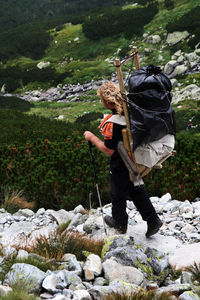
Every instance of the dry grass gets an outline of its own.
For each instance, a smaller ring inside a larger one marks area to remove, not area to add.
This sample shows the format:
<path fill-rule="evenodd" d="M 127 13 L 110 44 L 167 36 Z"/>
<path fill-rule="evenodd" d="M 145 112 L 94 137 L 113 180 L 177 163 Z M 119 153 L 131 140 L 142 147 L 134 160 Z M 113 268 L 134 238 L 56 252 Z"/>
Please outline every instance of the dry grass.
<path fill-rule="evenodd" d="M 90 252 L 96 254 L 100 256 L 103 247 L 104 241 L 102 240 L 97 240 L 90 238 L 83 234 L 77 232 L 73 232 L 65 230 L 64 232 L 58 232 L 56 231 L 48 237 L 42 236 L 36 240 L 35 245 L 24 247 L 29 252 L 35 253 L 44 257 L 48 259 L 52 259 L 53 258 L 59 261 L 65 253 L 71 253 L 75 255 L 78 260 L 85 260 L 84 252 Z"/>
<path fill-rule="evenodd" d="M 146 291 L 142 290 L 139 292 L 134 292 L 128 295 L 124 294 L 114 293 L 108 295 L 103 298 L 103 300 L 172 300 L 174 296 L 169 293 L 163 293 L 159 295 L 156 295 L 156 292 L 152 291 Z"/>
<path fill-rule="evenodd" d="M 23 195 L 23 191 L 12 191 L 9 189 L 5 189 L 4 192 L 4 200 L 2 204 L 2 207 L 7 211 L 11 213 L 13 213 L 21 209 L 27 208 L 33 210 L 35 207 L 35 202 L 28 202 Z"/>

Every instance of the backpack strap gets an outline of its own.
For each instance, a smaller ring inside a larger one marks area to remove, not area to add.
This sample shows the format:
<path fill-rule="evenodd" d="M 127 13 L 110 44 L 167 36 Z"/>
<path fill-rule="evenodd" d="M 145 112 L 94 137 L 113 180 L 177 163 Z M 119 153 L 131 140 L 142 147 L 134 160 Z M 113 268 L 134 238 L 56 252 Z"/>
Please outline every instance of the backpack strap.
<path fill-rule="evenodd" d="M 126 119 L 124 115 L 120 116 L 117 114 L 115 115 L 113 115 L 108 119 L 104 122 L 103 126 L 107 123 L 109 122 L 117 124 L 124 126 L 126 126 Z"/>

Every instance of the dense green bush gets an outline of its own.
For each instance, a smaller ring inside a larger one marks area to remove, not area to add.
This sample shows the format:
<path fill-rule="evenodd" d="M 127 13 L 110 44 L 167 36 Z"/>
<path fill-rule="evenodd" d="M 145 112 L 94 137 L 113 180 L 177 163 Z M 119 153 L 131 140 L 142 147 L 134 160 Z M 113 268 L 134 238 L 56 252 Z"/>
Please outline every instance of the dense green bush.
<path fill-rule="evenodd" d="M 70 75 L 70 73 L 66 71 L 67 72 L 60 73 L 56 72 L 56 69 L 50 66 L 46 67 L 47 68 L 40 69 L 35 65 L 31 65 L 33 66 L 26 66 L 23 68 L 19 66 L 8 67 L 0 69 L 0 83 L 1 87 L 4 83 L 5 84 L 7 93 L 8 92 L 12 92 L 16 90 L 17 88 L 21 88 L 32 82 L 45 83 L 43 82 L 49 83 L 50 81 L 51 85 L 51 86 L 55 86 L 60 83 L 63 82 L 64 79 Z"/>
<path fill-rule="evenodd" d="M 84 124 L 81 120 L 73 124 L 60 121 L 52 121 L 48 119 L 34 116 L 29 116 L 17 111 L 0 110 L 0 180 L 2 189 L 9 188 L 13 190 L 23 190 L 28 201 L 36 200 L 37 208 L 41 207 L 58 209 L 62 207 L 66 209 L 70 209 L 81 203 L 86 207 L 89 207 L 88 198 L 89 193 L 93 191 L 93 206 L 99 205 L 94 183 L 93 172 L 90 159 L 88 145 L 83 138 L 83 132 L 87 129 L 97 134 L 96 124 L 92 125 L 89 123 Z M 167 192 L 171 193 L 172 197 L 179 200 L 192 200 L 199 196 L 200 184 L 200 165 L 199 160 L 200 150 L 200 143 L 199 134 L 192 135 L 190 131 L 178 133 L 176 140 L 176 148 L 177 154 L 173 157 L 169 158 L 164 164 L 163 169 L 151 171 L 145 178 L 146 186 L 150 196 L 161 196 Z M 100 190 L 104 204 L 110 200 L 109 195 L 109 158 L 93 146 L 93 151 Z"/>
<path fill-rule="evenodd" d="M 165 7 L 169 10 L 174 8 L 174 0 L 165 0 L 164 3 L 165 3 Z"/>
<path fill-rule="evenodd" d="M 111 5 L 122 5 L 126 3 L 132 1 L 122 0 L 95 0 L 91 1 L 79 0 L 62 1 L 58 0 L 52 1 L 53 0 L 43 1 L 37 0 L 33 1 L 29 0 L 15 0 L 13 3 L 13 0 L 2 1 L 0 8 L 0 27 L 2 31 L 7 29 L 16 27 L 22 24 L 33 22 L 46 19 L 48 17 L 49 22 L 53 23 L 59 18 L 65 18 L 65 22 L 70 22 L 75 19 L 80 19 L 79 15 L 84 12 L 88 13 L 89 10 L 95 9 L 99 9 L 104 6 Z"/>
<path fill-rule="evenodd" d="M 196 133 L 200 132 L 200 111 L 198 110 L 180 110 L 176 112 L 176 126 L 177 132 L 179 132 L 185 130 L 190 130 L 190 133 Z"/>
<path fill-rule="evenodd" d="M 35 106 L 29 102 L 24 100 L 17 97 L 8 97 L 0 96 L 0 109 L 9 109 L 21 111 L 29 111 L 31 107 Z"/>
<path fill-rule="evenodd" d="M 16 147 L 12 146 L 0 146 L 0 180 L 3 187 L 9 186 L 16 190 L 23 190 L 27 200 L 34 200 L 37 204 L 37 208 L 40 207 L 59 209 L 61 207 L 67 209 L 71 209 L 80 203 L 89 208 L 88 197 L 89 193 L 94 191 L 94 182 L 90 159 L 88 150 L 88 146 L 83 139 L 79 132 L 75 132 L 62 142 L 51 142 L 47 139 L 43 140 L 39 139 L 31 143 L 27 143 L 23 146 Z M 100 187 L 104 187 L 107 185 L 108 173 L 107 167 L 108 163 L 101 152 L 94 148 L 93 150 L 96 158 L 96 168 Z"/>
<path fill-rule="evenodd" d="M 21 146 L 5 145 L 0 147 L 0 180 L 3 187 L 11 187 L 15 190 L 23 190 L 28 201 L 35 200 L 37 204 L 37 208 L 40 207 L 59 209 L 60 208 L 71 209 L 80 203 L 89 208 L 88 197 L 89 193 L 93 191 L 93 207 L 98 205 L 98 199 L 95 191 L 93 173 L 89 155 L 88 146 L 83 139 L 81 132 L 77 131 L 68 136 L 63 142 L 52 142 L 47 139 L 43 140 L 39 139 Z M 185 133 L 177 136 L 176 147 L 177 155 L 165 161 L 163 170 L 154 170 L 145 177 L 146 187 L 150 196 L 161 196 L 167 192 L 171 193 L 173 199 L 184 200 L 189 199 L 191 202 L 194 198 L 199 196 L 200 184 L 200 166 L 199 162 L 200 148 L 200 141 L 199 136 L 194 136 Z M 108 158 L 102 153 L 94 147 L 93 150 L 99 185 L 104 204 L 110 201 L 109 196 L 109 185 Z"/>
<path fill-rule="evenodd" d="M 87 123 L 98 119 L 103 118 L 103 113 L 97 112 L 90 112 L 85 114 L 81 116 L 80 116 L 76 119 L 76 123 L 84 124 L 88 124 Z"/>
<path fill-rule="evenodd" d="M 144 25 L 151 21 L 154 16 L 158 10 L 156 2 L 152 2 L 148 6 L 131 9 L 122 10 L 120 7 L 115 7 L 109 10 L 104 12 L 104 14 L 94 15 L 90 17 L 83 22 L 83 31 L 86 36 L 90 39 L 94 40 L 99 39 L 103 37 L 112 36 L 117 34 L 124 33 L 126 37 L 130 37 L 135 34 L 138 35 L 142 33 Z"/>
<path fill-rule="evenodd" d="M 64 141 L 68 135 L 70 135 L 73 131 L 78 130 L 82 133 L 87 129 L 88 125 L 81 125 L 80 122 L 74 124 L 70 123 L 66 123 L 62 121 L 56 120 L 51 120 L 47 118 L 34 115 L 28 115 L 18 111 L 4 110 L 0 110 L 0 143 L 8 145 L 13 144 L 16 146 L 23 145 L 27 142 L 31 142 L 39 138 L 43 139 L 48 139 L 53 142 L 57 142 Z M 90 130 L 96 130 L 95 127 Z"/>

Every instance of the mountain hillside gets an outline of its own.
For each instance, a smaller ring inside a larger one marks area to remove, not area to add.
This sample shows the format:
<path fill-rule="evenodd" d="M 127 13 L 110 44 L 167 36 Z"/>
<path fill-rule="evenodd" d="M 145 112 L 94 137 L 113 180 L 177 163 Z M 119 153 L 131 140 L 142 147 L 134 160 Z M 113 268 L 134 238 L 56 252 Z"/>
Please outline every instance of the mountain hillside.
<path fill-rule="evenodd" d="M 200 35 L 198 28 L 200 13 L 200 0 L 187 1 L 183 0 L 157 0 L 153 1 L 140 0 L 136 2 L 120 0 L 98 1 L 84 1 L 80 0 L 72 1 L 54 1 L 46 0 L 40 1 L 10 0 L 3 3 L 0 9 L 0 23 L 1 27 L 0 40 L 0 87 L 9 92 L 17 92 L 39 88 L 44 89 L 61 84 L 85 82 L 95 79 L 110 77 L 111 73 L 115 71 L 113 62 L 116 57 L 123 58 L 130 54 L 133 46 L 138 46 L 142 65 L 151 63 L 164 66 L 178 49 L 182 49 L 185 53 L 193 51 L 198 44 Z M 168 34 L 177 31 L 188 31 L 188 37 L 172 45 L 164 45 Z M 151 40 L 151 36 L 159 35 L 159 41 Z"/>

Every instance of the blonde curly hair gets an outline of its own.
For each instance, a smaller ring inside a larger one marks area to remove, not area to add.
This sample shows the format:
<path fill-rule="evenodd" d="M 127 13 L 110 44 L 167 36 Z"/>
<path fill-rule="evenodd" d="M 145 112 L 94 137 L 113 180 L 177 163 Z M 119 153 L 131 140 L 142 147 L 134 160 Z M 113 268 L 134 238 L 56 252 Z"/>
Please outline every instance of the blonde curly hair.
<path fill-rule="evenodd" d="M 106 82 L 98 88 L 97 93 L 98 96 L 104 101 L 109 104 L 113 104 L 115 109 L 116 109 L 117 113 L 121 116 L 123 111 L 123 102 L 121 93 L 119 89 L 115 83 L 108 81 Z"/>

